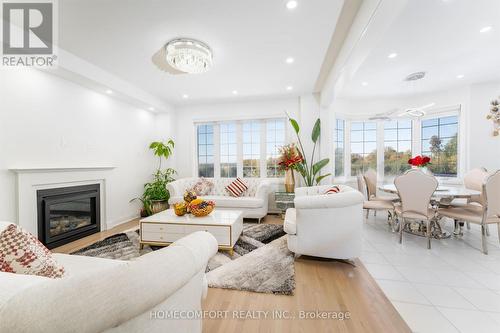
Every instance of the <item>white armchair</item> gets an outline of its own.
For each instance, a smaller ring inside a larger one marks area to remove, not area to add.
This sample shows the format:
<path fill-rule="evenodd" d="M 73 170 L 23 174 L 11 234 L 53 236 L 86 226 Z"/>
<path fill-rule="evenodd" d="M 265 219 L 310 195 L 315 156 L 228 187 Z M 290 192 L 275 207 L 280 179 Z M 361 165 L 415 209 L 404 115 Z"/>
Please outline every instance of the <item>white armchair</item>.
<path fill-rule="evenodd" d="M 362 247 L 363 195 L 358 191 L 348 186 L 339 185 L 340 192 L 333 194 L 324 194 L 332 185 L 324 185 L 322 186 L 296 188 L 296 196 L 294 201 L 295 207 L 287 210 L 285 218 L 284 229 L 287 234 L 288 248 L 297 255 L 306 255 L 329 258 L 342 259 L 352 259 L 360 256 Z"/>

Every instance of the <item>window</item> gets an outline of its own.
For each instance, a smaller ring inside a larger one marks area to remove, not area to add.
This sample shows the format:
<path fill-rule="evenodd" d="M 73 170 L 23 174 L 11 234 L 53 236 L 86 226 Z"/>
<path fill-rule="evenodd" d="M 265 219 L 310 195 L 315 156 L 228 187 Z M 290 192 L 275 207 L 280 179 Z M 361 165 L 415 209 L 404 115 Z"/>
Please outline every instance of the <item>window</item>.
<path fill-rule="evenodd" d="M 458 136 L 458 116 L 448 116 L 423 120 L 422 119 L 421 140 L 421 148 L 422 154 L 431 157 L 431 164 L 429 168 L 436 176 L 453 177 L 457 175 Z"/>
<path fill-rule="evenodd" d="M 214 151 L 213 136 L 214 132 L 213 129 L 213 125 L 199 125 L 197 129 L 198 160 L 198 176 L 203 177 L 214 177 Z"/>
<path fill-rule="evenodd" d="M 278 167 L 279 148 L 285 144 L 285 119 L 277 119 L 275 120 L 270 120 L 266 121 L 266 171 L 267 177 L 281 177 L 285 172 Z"/>
<path fill-rule="evenodd" d="M 335 176 L 344 176 L 344 153 L 345 125 L 345 121 L 340 119 L 336 119 L 335 138 L 334 137 L 335 144 Z"/>
<path fill-rule="evenodd" d="M 384 122 L 384 171 L 385 175 L 398 175 L 411 168 L 407 161 L 411 158 L 412 152 L 412 120 L 393 120 Z"/>
<path fill-rule="evenodd" d="M 375 122 L 351 122 L 351 175 L 353 176 L 364 172 L 370 168 L 376 169 L 377 163 L 377 127 Z"/>
<path fill-rule="evenodd" d="M 261 152 L 260 145 L 261 127 L 259 121 L 252 121 L 243 123 L 243 177 L 260 177 L 260 158 Z"/>
<path fill-rule="evenodd" d="M 237 146 L 236 127 L 236 123 L 221 123 L 220 126 L 220 176 L 224 178 L 233 177 L 237 177 Z"/>

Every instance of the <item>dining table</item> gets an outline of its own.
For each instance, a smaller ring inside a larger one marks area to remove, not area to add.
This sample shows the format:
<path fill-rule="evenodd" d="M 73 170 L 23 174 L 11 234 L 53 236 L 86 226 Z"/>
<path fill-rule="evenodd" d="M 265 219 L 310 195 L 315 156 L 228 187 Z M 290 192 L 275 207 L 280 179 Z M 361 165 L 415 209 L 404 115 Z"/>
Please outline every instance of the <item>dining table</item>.
<path fill-rule="evenodd" d="M 476 196 L 480 196 L 482 192 L 475 190 L 466 188 L 465 186 L 451 186 L 439 185 L 432 195 L 430 204 L 435 211 L 438 212 L 439 207 L 449 207 L 454 199 L 469 199 Z M 404 232 L 426 237 L 426 224 L 422 221 L 415 220 L 405 225 Z M 444 230 L 441 225 L 439 219 L 436 218 L 431 225 L 431 237 L 438 239 L 450 238 L 452 234 Z M 398 190 L 394 184 L 385 184 L 377 187 L 379 190 L 391 194 L 398 194 Z M 455 236 L 461 235 L 461 227 L 464 223 L 455 222 L 455 229 L 453 233 Z M 392 223 L 397 225 L 392 228 L 397 229 L 399 222 L 397 218 L 392 221 Z"/>

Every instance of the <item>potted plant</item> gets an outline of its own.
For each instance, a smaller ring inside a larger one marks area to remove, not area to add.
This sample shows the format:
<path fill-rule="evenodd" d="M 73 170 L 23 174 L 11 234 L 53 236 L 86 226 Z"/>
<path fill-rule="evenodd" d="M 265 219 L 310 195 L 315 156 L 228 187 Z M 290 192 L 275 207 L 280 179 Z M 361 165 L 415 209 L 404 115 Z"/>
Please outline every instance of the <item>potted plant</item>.
<path fill-rule="evenodd" d="M 281 155 L 280 155 L 278 163 L 281 169 L 285 170 L 285 188 L 286 192 L 290 193 L 294 193 L 295 183 L 294 174 L 293 170 L 297 167 L 298 164 L 303 162 L 303 158 L 299 151 L 294 143 L 284 146 L 279 149 Z"/>
<path fill-rule="evenodd" d="M 152 142 L 149 147 L 159 159 L 158 169 L 156 171 L 153 175 L 153 180 L 144 185 L 144 191 L 142 197 L 132 199 L 131 201 L 138 200 L 143 203 L 143 207 L 141 210 L 141 216 L 148 216 L 159 212 L 168 209 L 168 201 L 170 197 L 170 194 L 167 188 L 167 184 L 175 180 L 173 177 L 176 173 L 175 169 L 169 168 L 162 170 L 161 168 L 163 159 L 168 159 L 172 154 L 175 146 L 174 141 L 170 139 L 166 143 L 160 142 Z"/>
<path fill-rule="evenodd" d="M 319 175 L 322 168 L 324 168 L 329 162 L 329 158 L 323 159 L 315 163 L 315 155 L 317 143 L 319 139 L 321 131 L 321 126 L 320 119 L 317 119 L 314 126 L 311 134 L 311 138 L 313 142 L 313 148 L 309 162 L 307 160 L 305 157 L 306 155 L 299 135 L 300 131 L 300 127 L 295 119 L 291 118 L 287 114 L 288 119 L 296 134 L 298 143 L 299 153 L 302 157 L 302 161 L 298 163 L 294 164 L 293 168 L 301 175 L 303 179 L 306 186 L 313 186 L 320 183 L 322 179 L 332 174 L 329 173 L 324 175 Z"/>

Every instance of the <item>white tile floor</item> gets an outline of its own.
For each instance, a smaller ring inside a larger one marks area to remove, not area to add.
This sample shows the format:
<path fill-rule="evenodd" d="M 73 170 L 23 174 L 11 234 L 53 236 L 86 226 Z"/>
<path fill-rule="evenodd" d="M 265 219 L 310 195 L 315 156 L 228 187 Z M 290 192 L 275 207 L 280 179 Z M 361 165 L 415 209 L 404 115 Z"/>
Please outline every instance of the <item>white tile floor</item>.
<path fill-rule="evenodd" d="M 432 240 L 432 250 L 426 250 L 426 239 L 405 233 L 402 246 L 398 242 L 398 235 L 390 232 L 386 222 L 386 215 L 379 213 L 376 218 L 372 215 L 365 221 L 363 234 L 364 242 L 363 254 L 361 260 L 413 331 L 421 333 L 434 332 L 490 333 L 500 332 L 500 244 L 495 224 L 490 227 L 490 235 L 488 239 L 489 255 L 482 254 L 480 232 L 478 226 L 472 225 L 470 230 L 464 229 L 464 236 L 460 239 Z M 452 222 L 447 222 L 445 228 L 452 232 Z"/>

